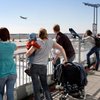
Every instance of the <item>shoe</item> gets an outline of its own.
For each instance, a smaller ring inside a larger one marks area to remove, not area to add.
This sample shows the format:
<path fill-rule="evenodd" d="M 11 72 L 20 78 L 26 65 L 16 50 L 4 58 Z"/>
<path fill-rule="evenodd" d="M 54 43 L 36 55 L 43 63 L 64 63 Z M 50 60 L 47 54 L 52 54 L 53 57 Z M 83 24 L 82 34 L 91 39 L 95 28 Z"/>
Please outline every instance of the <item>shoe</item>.
<path fill-rule="evenodd" d="M 84 65 L 85 69 L 88 65 L 86 62 Z"/>
<path fill-rule="evenodd" d="M 63 90 L 64 89 L 63 86 L 59 86 L 61 87 L 58 89 Z"/>
<path fill-rule="evenodd" d="M 55 88 L 55 89 L 59 89 L 60 87 L 60 85 L 56 85 Z"/>
<path fill-rule="evenodd" d="M 56 84 L 55 89 L 63 90 L 64 89 L 63 86 L 59 85 L 57 85 Z"/>
<path fill-rule="evenodd" d="M 91 70 L 86 73 L 89 75 L 94 75 L 96 73 L 92 70 Z"/>
<path fill-rule="evenodd" d="M 91 68 L 91 70 L 96 70 L 96 68 Z"/>
<path fill-rule="evenodd" d="M 96 70 L 96 65 L 95 67 L 94 65 L 89 68 L 92 70 Z"/>

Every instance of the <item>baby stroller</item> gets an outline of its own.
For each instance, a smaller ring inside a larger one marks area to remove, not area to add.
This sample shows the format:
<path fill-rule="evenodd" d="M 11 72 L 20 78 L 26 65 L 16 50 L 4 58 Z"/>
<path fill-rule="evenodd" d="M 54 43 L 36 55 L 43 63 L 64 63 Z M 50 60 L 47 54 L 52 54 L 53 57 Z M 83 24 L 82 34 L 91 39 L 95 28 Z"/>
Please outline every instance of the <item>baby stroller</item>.
<path fill-rule="evenodd" d="M 63 94 L 60 98 L 59 100 L 66 100 L 67 96 L 70 95 L 73 97 L 80 99 L 84 99 L 85 97 L 85 90 L 84 88 L 87 84 L 87 75 L 82 65 L 78 63 L 67 62 L 66 64 L 61 64 L 57 65 L 55 72 L 56 70 L 56 79 L 59 83 L 59 81 L 63 84 L 64 90 Z"/>

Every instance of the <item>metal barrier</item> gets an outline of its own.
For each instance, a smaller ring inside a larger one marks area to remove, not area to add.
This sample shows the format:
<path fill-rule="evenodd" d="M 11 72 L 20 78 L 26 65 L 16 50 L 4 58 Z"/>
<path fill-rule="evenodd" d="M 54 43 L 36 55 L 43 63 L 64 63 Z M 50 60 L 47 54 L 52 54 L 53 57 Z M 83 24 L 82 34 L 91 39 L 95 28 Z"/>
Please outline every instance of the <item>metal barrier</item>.
<path fill-rule="evenodd" d="M 17 67 L 17 79 L 16 83 L 15 88 L 19 86 L 24 84 L 29 83 L 31 82 L 31 78 L 23 71 L 27 68 L 28 68 L 27 60 L 26 57 L 25 52 L 20 52 L 22 53 L 17 53 L 14 55 L 14 59 L 16 63 Z M 87 52 L 87 48 L 84 48 L 85 45 L 83 45 L 85 44 L 80 41 L 76 39 L 72 39 L 74 40 L 71 40 L 76 53 L 76 57 L 75 61 L 80 62 L 84 60 L 83 57 L 86 59 L 87 58 L 83 56 L 85 56 Z M 47 74 L 49 75 L 53 74 L 53 66 L 51 61 L 48 61 L 47 70 Z M 51 58 L 51 55 L 48 57 Z"/>
<path fill-rule="evenodd" d="M 17 53 L 14 55 L 14 59 L 16 63 L 17 73 L 17 78 L 15 88 L 16 88 L 24 84 L 29 83 L 31 82 L 31 78 L 24 72 L 27 67 L 28 69 L 28 65 L 26 57 L 25 52 L 20 52 L 22 53 Z M 53 66 L 51 61 L 48 61 L 47 70 L 48 68 L 47 73 L 49 75 L 53 74 Z"/>
<path fill-rule="evenodd" d="M 24 72 L 27 67 L 28 69 L 28 65 L 25 52 L 20 52 L 22 53 L 15 53 L 14 55 L 14 59 L 16 63 L 17 73 L 17 78 L 15 86 L 14 95 L 14 100 L 20 100 L 27 96 L 31 95 L 33 92 L 31 77 L 30 77 Z M 48 80 L 48 84 L 51 84 L 51 76 L 53 73 L 53 69 L 52 62 L 50 61 L 48 61 L 47 70 Z M 6 99 L 6 94 L 5 97 Z"/>
<path fill-rule="evenodd" d="M 17 79 L 15 87 L 16 91 L 15 92 L 15 100 L 19 100 L 24 97 L 30 95 L 32 92 L 33 94 L 32 89 L 32 84 L 30 84 L 31 82 L 31 78 L 24 72 L 26 68 L 28 68 L 27 60 L 26 57 L 25 52 L 20 51 L 22 52 L 20 53 L 15 53 L 14 55 L 14 59 L 16 63 L 17 67 Z M 86 48 L 85 44 L 77 39 L 72 39 L 74 40 L 71 40 L 76 53 L 76 57 L 75 61 L 77 62 L 81 62 L 85 60 L 86 60 L 86 55 L 89 49 L 90 48 Z M 52 73 L 53 75 L 53 66 L 52 61 L 48 61 L 47 68 L 47 72 L 49 83 L 50 85 L 51 80 L 51 78 L 50 80 Z M 23 96 L 22 93 L 22 88 L 23 90 Z M 48 57 L 51 58 L 51 55 Z M 21 96 L 23 97 L 20 97 Z"/>

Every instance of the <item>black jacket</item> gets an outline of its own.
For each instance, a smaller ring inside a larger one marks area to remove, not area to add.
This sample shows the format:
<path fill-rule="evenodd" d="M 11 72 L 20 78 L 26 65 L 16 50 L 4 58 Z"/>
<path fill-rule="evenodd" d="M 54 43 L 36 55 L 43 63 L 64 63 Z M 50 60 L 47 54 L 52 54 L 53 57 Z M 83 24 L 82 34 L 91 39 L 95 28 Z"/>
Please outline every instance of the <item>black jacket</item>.
<path fill-rule="evenodd" d="M 60 32 L 58 34 L 57 32 L 56 41 L 57 43 L 61 45 L 64 49 L 66 53 L 67 58 L 70 59 L 74 54 L 75 56 L 75 51 L 72 44 L 70 40 L 67 36 L 67 35 L 64 34 Z"/>

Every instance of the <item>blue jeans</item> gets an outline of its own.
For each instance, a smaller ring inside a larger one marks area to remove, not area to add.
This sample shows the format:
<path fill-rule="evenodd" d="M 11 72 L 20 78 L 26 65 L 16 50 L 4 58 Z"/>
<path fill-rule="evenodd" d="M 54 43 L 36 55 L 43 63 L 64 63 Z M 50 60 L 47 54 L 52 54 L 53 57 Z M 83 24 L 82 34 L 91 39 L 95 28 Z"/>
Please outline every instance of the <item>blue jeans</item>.
<path fill-rule="evenodd" d="M 99 55 L 100 49 L 100 48 L 97 48 L 96 46 L 94 47 L 88 52 L 87 56 L 87 60 L 88 68 L 92 67 L 89 65 L 91 65 L 90 58 L 90 57 L 94 52 L 96 56 L 96 70 L 98 70 L 100 59 Z"/>
<path fill-rule="evenodd" d="M 15 75 L 10 75 L 6 77 L 0 78 L 0 100 L 3 100 L 4 91 L 5 85 L 6 87 L 7 100 L 14 100 L 14 94 L 13 96 L 14 89 L 14 85 L 16 81 L 17 75 L 13 74 Z"/>
<path fill-rule="evenodd" d="M 41 89 L 40 83 L 41 82 L 42 87 L 45 94 L 46 100 L 53 100 L 49 91 L 49 90 L 47 82 L 47 66 L 44 65 L 32 64 L 31 71 L 31 75 L 33 86 L 35 100 L 41 100 L 40 93 L 40 87 Z M 40 81 L 39 80 L 40 78 Z"/>

